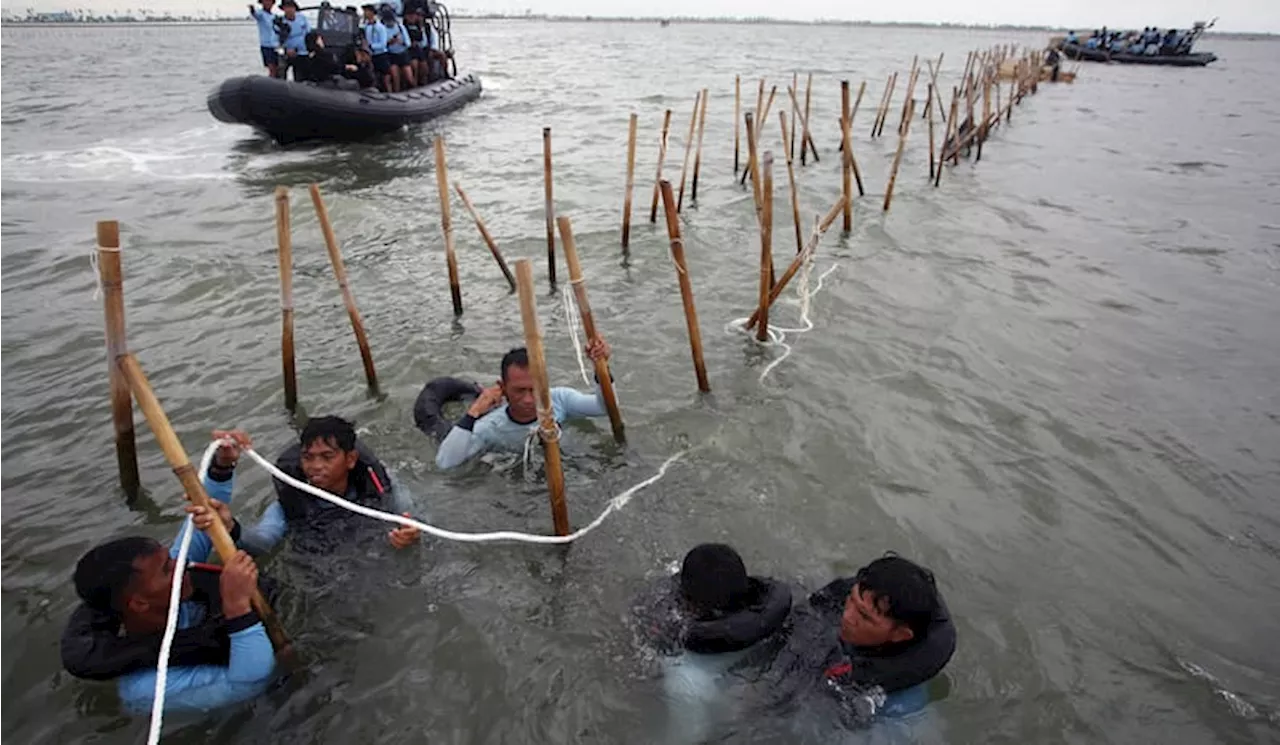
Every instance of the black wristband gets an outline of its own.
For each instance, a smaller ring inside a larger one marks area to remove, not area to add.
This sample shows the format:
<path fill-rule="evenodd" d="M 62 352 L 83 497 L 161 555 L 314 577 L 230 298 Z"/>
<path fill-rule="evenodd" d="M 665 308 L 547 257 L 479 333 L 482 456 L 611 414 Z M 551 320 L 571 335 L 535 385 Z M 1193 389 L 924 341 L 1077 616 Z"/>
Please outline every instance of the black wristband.
<path fill-rule="evenodd" d="M 230 536 L 234 542 L 239 542 L 241 535 L 241 526 L 237 519 L 233 519 L 233 524 L 230 531 Z"/>
<path fill-rule="evenodd" d="M 475 423 L 478 420 L 473 416 L 468 413 L 462 416 L 455 424 L 456 427 L 463 429 L 467 431 L 472 431 Z"/>
<path fill-rule="evenodd" d="M 228 634 L 232 634 L 249 628 L 262 622 L 256 611 L 251 609 L 248 613 L 230 619 L 226 619 L 224 626 Z"/>

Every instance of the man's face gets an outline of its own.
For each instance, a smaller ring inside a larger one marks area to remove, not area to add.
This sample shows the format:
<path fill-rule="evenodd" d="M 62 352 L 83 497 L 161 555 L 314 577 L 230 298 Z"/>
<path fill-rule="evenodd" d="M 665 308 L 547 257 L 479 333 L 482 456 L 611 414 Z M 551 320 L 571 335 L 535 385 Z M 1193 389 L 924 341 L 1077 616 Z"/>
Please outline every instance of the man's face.
<path fill-rule="evenodd" d="M 296 16 L 297 10 L 296 6 L 291 5 L 283 7 L 283 10 L 285 15 L 289 20 L 293 20 Z"/>
<path fill-rule="evenodd" d="M 162 615 L 167 613 L 169 605 L 169 595 L 176 563 L 169 555 L 168 550 L 161 546 L 153 553 L 135 560 L 134 565 L 135 572 L 125 606 L 128 611 L 142 615 Z M 181 598 L 185 600 L 192 595 L 191 579 L 185 574 L 185 570 L 178 570 L 184 572 Z"/>
<path fill-rule="evenodd" d="M 375 20 L 376 16 L 375 12 L 370 9 L 365 9 L 363 12 L 363 16 L 366 22 L 372 22 Z"/>
<path fill-rule="evenodd" d="M 845 642 L 860 647 L 875 647 L 894 642 L 907 641 L 913 637 L 913 632 L 909 627 L 888 617 L 883 611 L 877 597 L 869 591 L 863 591 L 860 585 L 855 584 L 846 601 L 841 620 L 840 638 Z"/>
<path fill-rule="evenodd" d="M 301 466 L 308 483 L 331 493 L 341 495 L 346 491 L 348 475 L 358 461 L 358 452 L 354 450 L 347 452 L 342 451 L 333 440 L 320 438 L 304 447 L 301 452 Z"/>
<path fill-rule="evenodd" d="M 503 381 L 503 392 L 508 404 L 510 415 L 516 420 L 522 422 L 534 419 L 537 414 L 534 390 L 534 381 L 529 368 L 513 365 L 508 367 L 506 375 Z"/>

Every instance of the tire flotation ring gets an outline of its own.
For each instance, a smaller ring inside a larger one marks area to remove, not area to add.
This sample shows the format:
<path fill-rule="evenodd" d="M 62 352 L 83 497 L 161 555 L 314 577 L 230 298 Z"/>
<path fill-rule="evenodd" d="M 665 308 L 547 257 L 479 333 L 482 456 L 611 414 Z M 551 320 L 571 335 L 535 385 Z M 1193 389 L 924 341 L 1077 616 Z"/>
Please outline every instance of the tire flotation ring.
<path fill-rule="evenodd" d="M 414 410 L 415 425 L 427 435 L 438 441 L 443 440 L 453 425 L 452 421 L 443 416 L 442 409 L 446 404 L 457 401 L 469 406 L 483 389 L 475 382 L 452 377 L 440 377 L 427 382 L 415 401 Z"/>

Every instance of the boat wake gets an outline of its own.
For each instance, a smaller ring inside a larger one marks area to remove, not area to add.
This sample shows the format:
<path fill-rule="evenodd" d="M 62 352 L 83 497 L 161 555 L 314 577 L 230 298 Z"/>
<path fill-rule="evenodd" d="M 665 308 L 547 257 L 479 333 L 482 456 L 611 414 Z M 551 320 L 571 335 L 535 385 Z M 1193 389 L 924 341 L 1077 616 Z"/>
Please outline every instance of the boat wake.
<path fill-rule="evenodd" d="M 210 149 L 209 128 L 201 128 L 162 139 L 152 139 L 124 144 L 102 144 L 82 149 L 52 150 L 4 155 L 3 168 L 6 181 L 34 183 L 62 183 L 112 181 L 135 178 L 156 181 L 202 181 L 231 179 L 235 175 L 224 170 L 225 151 Z"/>

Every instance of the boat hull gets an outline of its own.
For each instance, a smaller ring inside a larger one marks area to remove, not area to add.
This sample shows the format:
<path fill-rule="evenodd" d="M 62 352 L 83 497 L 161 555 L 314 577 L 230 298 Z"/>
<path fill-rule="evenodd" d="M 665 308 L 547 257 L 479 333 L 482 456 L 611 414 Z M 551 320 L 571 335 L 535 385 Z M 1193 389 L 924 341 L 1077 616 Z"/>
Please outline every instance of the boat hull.
<path fill-rule="evenodd" d="M 1143 55 L 1123 53 L 1114 53 L 1103 50 L 1089 48 L 1073 44 L 1063 44 L 1060 51 L 1070 59 L 1101 62 L 1114 62 L 1124 64 L 1138 64 L 1164 66 L 1193 67 L 1201 67 L 1217 60 L 1216 54 L 1208 52 L 1174 55 Z"/>
<path fill-rule="evenodd" d="M 357 140 L 395 131 L 407 125 L 425 121 L 450 113 L 478 97 L 481 91 L 480 80 L 473 75 L 442 81 L 401 93 L 383 93 L 372 89 L 356 90 L 311 83 L 295 83 L 260 75 L 234 78 L 224 81 L 209 93 L 207 103 L 211 113 L 218 121 L 248 125 L 283 142 L 312 139 Z"/>

